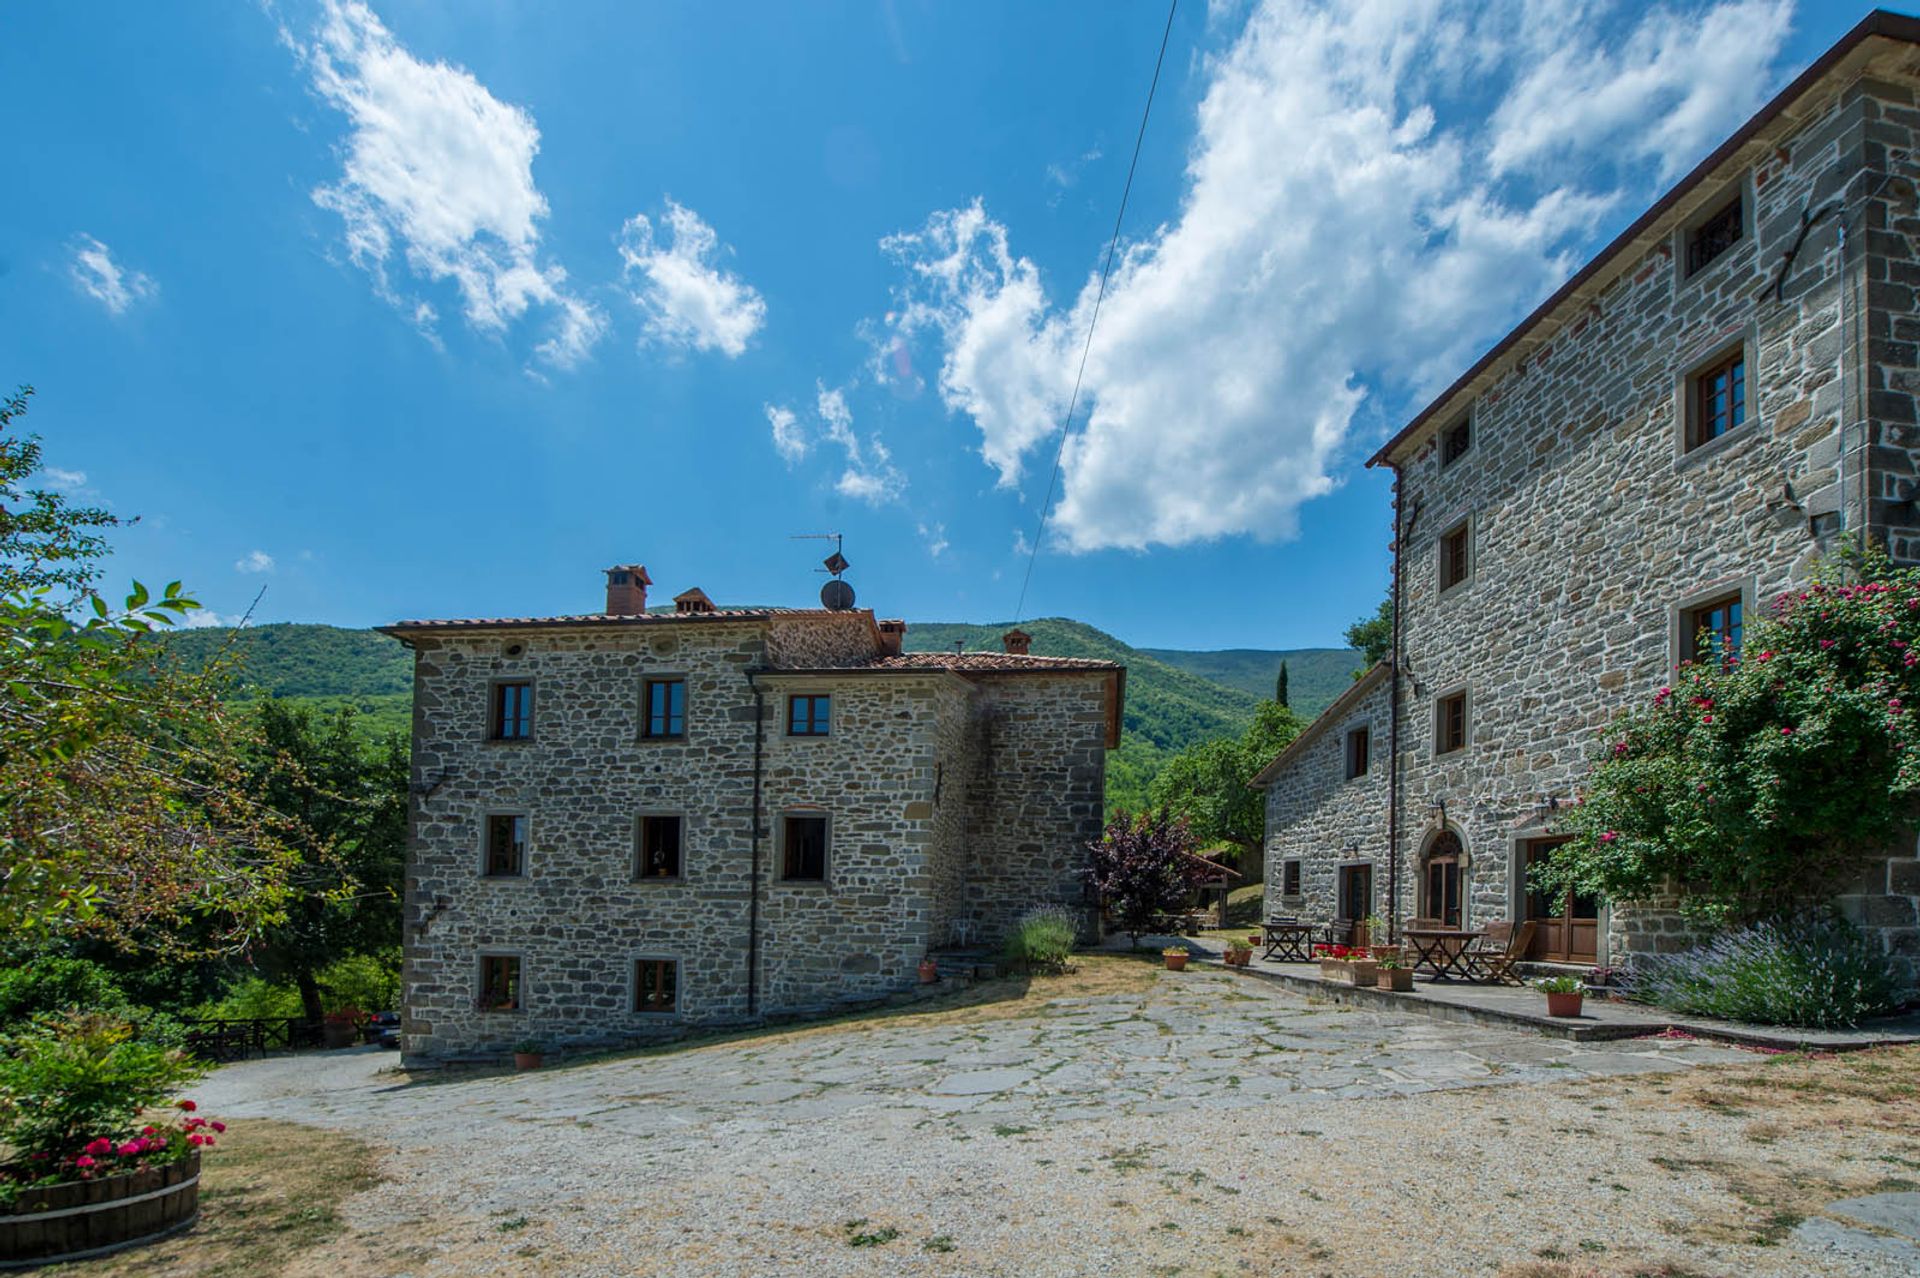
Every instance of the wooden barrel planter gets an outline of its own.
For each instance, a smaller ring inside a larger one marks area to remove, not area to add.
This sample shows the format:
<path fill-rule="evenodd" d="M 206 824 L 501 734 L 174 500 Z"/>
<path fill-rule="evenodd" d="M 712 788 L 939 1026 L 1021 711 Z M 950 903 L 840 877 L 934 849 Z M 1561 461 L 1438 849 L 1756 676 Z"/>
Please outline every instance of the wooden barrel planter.
<path fill-rule="evenodd" d="M 158 1239 L 190 1227 L 198 1218 L 200 1155 L 197 1150 L 165 1167 L 23 1191 L 13 1204 L 0 1208 L 0 1269 L 18 1269 L 83 1259 Z"/>

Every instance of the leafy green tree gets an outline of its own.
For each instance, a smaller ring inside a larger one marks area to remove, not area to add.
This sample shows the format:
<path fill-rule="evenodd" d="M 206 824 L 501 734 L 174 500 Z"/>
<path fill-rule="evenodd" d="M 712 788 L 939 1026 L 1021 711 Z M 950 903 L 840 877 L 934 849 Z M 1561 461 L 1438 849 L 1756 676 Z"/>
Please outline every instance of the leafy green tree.
<path fill-rule="evenodd" d="M 1353 674 L 1358 680 L 1366 670 L 1387 657 L 1391 650 L 1393 626 L 1392 600 L 1390 596 L 1382 601 L 1376 613 L 1358 620 L 1346 629 L 1344 636 L 1349 646 L 1361 650 L 1366 663 Z"/>
<path fill-rule="evenodd" d="M 97 561 L 108 548 L 103 534 L 95 530 L 117 526 L 121 521 L 105 509 L 72 506 L 62 494 L 30 483 L 43 467 L 39 437 L 8 433 L 14 422 L 26 413 L 33 388 L 24 385 L 0 402 L 0 596 L 21 595 L 44 588 L 57 588 L 74 595 L 83 594 L 97 574 Z"/>
<path fill-rule="evenodd" d="M 1283 660 L 1280 665 L 1276 684 L 1275 701 L 1282 707 L 1290 706 L 1289 693 L 1289 678 L 1288 663 Z"/>
<path fill-rule="evenodd" d="M 1182 819 L 1202 845 L 1225 843 L 1234 846 L 1242 865 L 1256 860 L 1264 840 L 1264 795 L 1250 786 L 1253 777 L 1298 735 L 1302 725 L 1297 715 L 1279 702 L 1262 702 L 1252 723 L 1240 739 L 1218 739 L 1190 747 L 1174 756 L 1154 779 L 1151 790 L 1153 805 Z"/>
<path fill-rule="evenodd" d="M 1777 598 L 1768 614 L 1747 625 L 1740 653 L 1683 666 L 1649 703 L 1626 711 L 1603 733 L 1581 802 L 1565 821 L 1574 838 L 1534 873 L 1542 887 L 1633 900 L 1678 888 L 1688 914 L 1709 923 L 1762 919 L 1827 899 L 1911 822 L 1920 783 L 1920 570 L 1894 569 L 1878 551 L 1855 560 L 1825 565 L 1813 585 Z"/>
<path fill-rule="evenodd" d="M 263 976 L 291 981 L 299 991 L 304 1015 L 317 1020 L 327 1011 L 320 973 L 339 958 L 372 953 L 398 946 L 406 829 L 409 764 L 406 741 L 394 735 L 371 747 L 364 742 L 350 707 L 322 717 L 307 706 L 270 699 L 258 704 L 262 743 L 253 782 L 262 798 L 300 831 L 299 860 L 288 872 L 292 895 L 280 920 L 268 927 L 250 951 Z"/>

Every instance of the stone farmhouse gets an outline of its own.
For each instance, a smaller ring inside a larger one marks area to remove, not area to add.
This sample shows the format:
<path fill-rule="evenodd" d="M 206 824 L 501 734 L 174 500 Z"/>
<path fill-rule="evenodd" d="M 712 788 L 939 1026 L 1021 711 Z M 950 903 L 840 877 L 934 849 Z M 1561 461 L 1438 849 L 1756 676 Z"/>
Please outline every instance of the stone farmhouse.
<path fill-rule="evenodd" d="M 698 588 L 676 595 L 672 611 L 648 611 L 645 567 L 610 568 L 604 612 L 560 617 L 403 622 L 383 629 L 414 650 L 413 792 L 405 900 L 402 1047 L 412 1061 L 500 1051 L 528 1037 L 551 1045 L 649 1040 L 688 1027 L 818 1011 L 911 988 L 920 961 L 941 946 L 995 944 L 1013 919 L 1035 905 L 1059 904 L 1093 917 L 1082 875 L 1087 844 L 1101 833 L 1106 751 L 1119 741 L 1125 669 L 1111 662 L 1032 656 L 1024 632 L 1009 632 L 1003 652 L 903 653 L 904 623 L 848 608 L 719 608 Z"/>
<path fill-rule="evenodd" d="M 1451 925 L 1534 919 L 1533 959 L 1552 963 L 1621 963 L 1689 941 L 1670 903 L 1544 898 L 1529 888 L 1527 866 L 1557 845 L 1556 812 L 1574 799 L 1597 733 L 1620 708 L 1649 699 L 1682 660 L 1739 650 L 1744 618 L 1807 574 L 1815 558 L 1847 541 L 1879 540 L 1902 562 L 1920 559 L 1915 389 L 1920 389 L 1920 159 L 1920 20 L 1875 12 L 1820 58 L 1386 443 L 1369 463 L 1394 472 L 1394 648 L 1258 776 L 1267 802 L 1267 912 L 1321 920 L 1437 918 Z M 1920 959 L 1920 861 L 1907 854 L 1878 864 L 1839 903 L 1897 954 Z"/>

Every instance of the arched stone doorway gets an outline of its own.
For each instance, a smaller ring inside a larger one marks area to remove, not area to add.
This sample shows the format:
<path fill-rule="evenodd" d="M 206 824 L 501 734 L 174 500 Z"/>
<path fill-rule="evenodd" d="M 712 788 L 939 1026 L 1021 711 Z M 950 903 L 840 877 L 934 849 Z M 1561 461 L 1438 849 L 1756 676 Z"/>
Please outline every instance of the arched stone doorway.
<path fill-rule="evenodd" d="M 1449 828 L 1441 830 L 1432 836 L 1422 853 L 1419 884 L 1418 917 L 1437 921 L 1440 926 L 1455 928 L 1463 926 L 1466 856 L 1464 845 L 1458 833 Z"/>

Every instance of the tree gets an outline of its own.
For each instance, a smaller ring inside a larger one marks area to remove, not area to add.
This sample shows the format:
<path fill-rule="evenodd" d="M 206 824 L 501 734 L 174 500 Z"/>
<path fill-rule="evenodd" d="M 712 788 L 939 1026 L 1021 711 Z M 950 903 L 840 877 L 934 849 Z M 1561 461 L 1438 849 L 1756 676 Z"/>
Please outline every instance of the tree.
<path fill-rule="evenodd" d="M 1297 736 L 1302 726 L 1297 715 L 1279 702 L 1263 702 L 1256 711 L 1254 721 L 1239 740 L 1218 739 L 1191 746 L 1174 756 L 1154 779 L 1151 789 L 1153 805 L 1182 819 L 1202 845 L 1228 843 L 1236 848 L 1243 865 L 1256 858 L 1264 841 L 1264 795 L 1250 786 L 1253 777 Z"/>
<path fill-rule="evenodd" d="M 1390 655 L 1393 630 L 1393 613 L 1391 596 L 1381 601 L 1376 613 L 1356 621 L 1345 630 L 1344 636 L 1349 646 L 1361 650 L 1365 665 L 1354 673 L 1354 679 L 1358 679 L 1370 668 Z"/>
<path fill-rule="evenodd" d="M 409 761 L 406 742 L 395 734 L 372 747 L 362 741 L 351 706 L 324 717 L 309 707 L 268 699 L 257 706 L 262 738 L 252 780 L 258 794 L 299 831 L 298 862 L 289 867 L 290 897 L 282 919 L 268 927 L 248 952 L 268 978 L 290 980 L 299 990 L 305 1016 L 318 1021 L 326 1010 L 318 973 L 334 961 L 351 954 L 371 954 L 398 945 L 406 831 Z"/>
<path fill-rule="evenodd" d="M 1920 781 L 1920 570 L 1892 568 L 1878 551 L 1822 567 L 1813 585 L 1778 597 L 1768 614 L 1748 624 L 1740 652 L 1687 664 L 1648 703 L 1623 712 L 1603 734 L 1581 801 L 1565 822 L 1575 837 L 1534 873 L 1541 887 L 1633 900 L 1678 888 L 1685 912 L 1708 923 L 1756 920 L 1826 900 L 1911 822 Z"/>
<path fill-rule="evenodd" d="M 287 829 L 250 793 L 239 773 L 244 725 L 220 704 L 225 666 L 187 675 L 163 664 L 142 637 L 199 607 L 175 581 L 156 596 L 137 581 L 117 609 L 91 589 L 103 543 L 93 530 L 118 522 L 102 512 L 71 508 L 53 493 L 18 488 L 39 465 L 38 442 L 4 433 L 26 408 L 23 390 L 0 413 L 0 641 L 0 889 L 0 934 L 18 945 L 63 935 L 96 934 L 123 946 L 168 947 L 192 939 L 211 948 L 231 948 L 273 916 L 283 895 Z"/>
<path fill-rule="evenodd" d="M 1276 685 L 1275 700 L 1277 704 L 1283 707 L 1289 707 L 1289 677 L 1288 664 L 1284 659 L 1280 665 Z"/>
<path fill-rule="evenodd" d="M 1086 878 L 1107 911 L 1136 945 L 1140 934 L 1151 929 L 1155 917 L 1180 909 L 1200 883 L 1209 867 L 1193 853 L 1194 839 L 1185 822 L 1164 812 L 1119 813 L 1107 824 L 1102 839 L 1088 845 L 1091 855 Z"/>

